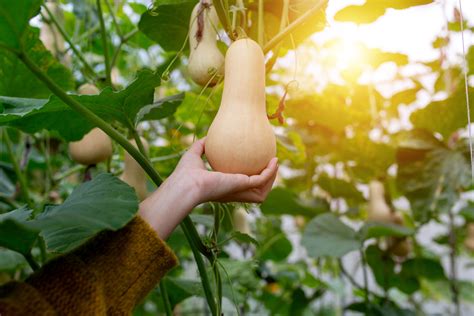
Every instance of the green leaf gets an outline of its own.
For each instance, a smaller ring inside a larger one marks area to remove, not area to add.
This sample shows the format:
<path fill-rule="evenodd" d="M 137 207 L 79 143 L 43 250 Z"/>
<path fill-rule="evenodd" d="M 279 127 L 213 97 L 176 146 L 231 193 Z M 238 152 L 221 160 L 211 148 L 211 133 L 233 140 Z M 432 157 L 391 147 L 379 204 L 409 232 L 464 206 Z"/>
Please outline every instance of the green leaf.
<path fill-rule="evenodd" d="M 0 115 L 0 125 L 14 126 L 28 133 L 33 133 L 44 129 L 57 132 L 67 141 L 76 141 L 80 139 L 93 127 L 90 123 L 55 96 L 53 96 L 48 100 L 25 99 L 0 97 L 0 102 L 5 108 Z M 122 91 L 116 92 L 109 88 L 104 89 L 99 95 L 72 95 L 72 97 L 110 123 L 118 122 L 127 127 L 131 127 L 133 120 L 142 107 L 152 103 L 154 88 L 160 84 L 160 75 L 147 70 L 138 73 L 137 79 Z"/>
<path fill-rule="evenodd" d="M 14 184 L 11 181 L 3 169 L 0 169 L 0 196 L 10 197 L 14 194 L 16 189 Z"/>
<path fill-rule="evenodd" d="M 420 150 L 407 149 L 400 146 L 397 156 L 398 169 L 397 178 L 397 184 L 400 191 L 404 193 L 410 202 L 415 220 L 425 222 L 440 213 L 448 211 L 454 204 L 457 200 L 461 189 L 469 186 L 470 182 L 470 167 L 468 159 L 463 152 L 455 149 L 451 149 L 439 144 L 438 147 L 428 150 L 424 149 Z M 420 144 L 426 145 L 423 139 Z"/>
<path fill-rule="evenodd" d="M 46 98 L 52 94 L 44 83 L 31 73 L 31 72 L 20 60 L 14 53 L 0 49 L 0 95 L 5 96 L 33 98 Z M 38 29 L 32 27 L 25 35 L 26 42 L 24 48 L 26 53 L 39 68 L 59 86 L 66 91 L 73 90 L 75 85 L 73 76 L 70 70 L 65 67 L 57 60 L 52 56 L 39 39 Z"/>
<path fill-rule="evenodd" d="M 18 50 L 20 49 L 23 43 L 23 36 L 29 27 L 29 20 L 34 16 L 38 14 L 40 6 L 43 1 L 41 0 L 24 0 L 18 1 L 4 0 L 0 0 L 0 48 L 6 47 Z"/>
<path fill-rule="evenodd" d="M 152 40 L 156 42 L 166 51 L 179 51 L 186 41 L 191 13 L 198 0 L 181 0 L 177 1 L 155 1 L 153 9 L 149 10 L 142 15 L 138 26 L 141 31 Z"/>
<path fill-rule="evenodd" d="M 431 280 L 440 280 L 447 279 L 442 265 L 439 260 L 428 258 L 418 257 L 416 258 L 409 259 L 402 263 L 402 269 L 400 273 L 403 277 L 407 276 L 411 276 L 419 278 L 423 278 Z"/>
<path fill-rule="evenodd" d="M 333 214 L 328 213 L 317 216 L 308 223 L 306 227 L 302 238 L 302 242 L 311 257 L 318 257 L 325 256 L 339 258 L 350 252 L 361 248 L 361 240 L 357 237 L 357 233 L 353 229 L 346 225 L 338 218 Z"/>
<path fill-rule="evenodd" d="M 118 230 L 127 224 L 133 217 L 138 209 L 138 202 L 134 189 L 110 174 L 100 174 L 91 181 L 84 183 L 75 189 L 62 205 L 50 207 L 33 221 L 31 223 L 35 227 L 39 228 L 49 250 L 56 252 L 65 253 L 82 244 L 103 230 Z"/>
<path fill-rule="evenodd" d="M 264 241 L 260 242 L 261 246 L 258 250 L 259 250 L 261 260 L 268 260 L 279 261 L 283 260 L 288 257 L 292 250 L 292 246 L 290 241 L 288 240 L 283 232 L 280 232 L 275 235 L 271 236 Z"/>
<path fill-rule="evenodd" d="M 176 111 L 179 105 L 183 102 L 185 96 L 184 92 L 179 94 L 163 98 L 157 101 L 152 104 L 142 107 L 136 116 L 135 125 L 142 121 L 146 121 L 159 120 L 173 115 Z"/>
<path fill-rule="evenodd" d="M 312 206 L 303 205 L 295 193 L 287 189 L 280 187 L 275 187 L 269 194 L 266 200 L 262 203 L 260 207 L 263 213 L 267 215 L 280 215 L 284 214 L 297 215 L 301 215 L 309 217 L 313 217 L 319 214 L 329 211 L 329 205 L 324 200 L 315 200 Z"/>
<path fill-rule="evenodd" d="M 474 222 L 474 203 L 469 201 L 468 206 L 467 206 L 460 211 L 460 215 L 464 217 L 465 218 L 467 222 Z"/>
<path fill-rule="evenodd" d="M 432 102 L 425 107 L 412 113 L 410 119 L 414 126 L 418 128 L 423 128 L 433 132 L 440 133 L 443 137 L 448 138 L 453 133 L 459 129 L 467 126 L 467 117 L 466 96 L 464 88 L 464 85 L 459 85 L 458 89 L 446 99 Z M 474 88 L 469 88 L 469 98 L 474 100 Z M 471 112 L 474 111 L 471 103 Z"/>
<path fill-rule="evenodd" d="M 192 296 L 203 297 L 204 295 L 201 283 L 199 281 L 191 280 L 181 279 L 170 277 L 165 277 L 163 280 L 165 283 L 171 305 L 173 307 L 188 298 Z"/>
<path fill-rule="evenodd" d="M 250 244 L 251 243 L 258 247 L 259 245 L 258 241 L 251 236 L 247 234 L 242 233 L 238 231 L 234 231 L 233 233 L 232 231 L 232 238 L 241 242 L 244 243 Z"/>
<path fill-rule="evenodd" d="M 353 183 L 348 182 L 344 180 L 329 177 L 326 173 L 322 173 L 319 178 L 317 182 L 320 187 L 328 193 L 334 198 L 343 198 L 355 201 L 359 201 L 361 202 L 365 200 L 361 192 L 358 191 Z"/>
<path fill-rule="evenodd" d="M 365 251 L 367 263 L 371 269 L 375 279 L 378 285 L 387 290 L 392 287 L 393 287 L 397 280 L 397 276 L 395 272 L 395 263 L 391 257 L 387 255 L 380 249 L 375 245 L 369 245 Z"/>
<path fill-rule="evenodd" d="M 0 215 L 0 247 L 7 248 L 20 253 L 24 255 L 29 254 L 38 236 L 38 231 L 29 225 L 26 221 L 31 215 L 32 211 L 23 208 L 11 212 Z"/>
<path fill-rule="evenodd" d="M 13 271 L 18 269 L 27 265 L 26 261 L 23 256 L 16 252 L 6 249 L 0 249 L 0 271 Z"/>
<path fill-rule="evenodd" d="M 415 233 L 414 229 L 408 227 L 392 224 L 385 224 L 381 223 L 369 222 L 370 223 L 365 223 L 363 227 L 358 231 L 362 239 L 365 240 L 372 238 L 377 238 L 389 236 L 401 237 L 410 236 Z"/>

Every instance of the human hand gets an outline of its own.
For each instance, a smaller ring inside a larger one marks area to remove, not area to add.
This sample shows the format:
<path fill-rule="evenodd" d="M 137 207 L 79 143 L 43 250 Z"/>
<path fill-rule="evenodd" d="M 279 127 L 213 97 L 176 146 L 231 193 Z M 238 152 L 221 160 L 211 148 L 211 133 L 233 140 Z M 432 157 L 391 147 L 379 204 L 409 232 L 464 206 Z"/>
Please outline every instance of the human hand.
<path fill-rule="evenodd" d="M 207 170 L 201 156 L 205 153 L 205 137 L 203 139 L 196 141 L 181 159 L 172 176 L 181 179 L 179 182 L 187 181 L 192 183 L 197 204 L 210 201 L 227 202 L 241 202 L 260 203 L 264 201 L 268 194 L 276 177 L 278 168 L 277 162 L 277 158 L 273 158 L 259 175 L 248 176 L 243 174 L 231 174 Z"/>
<path fill-rule="evenodd" d="M 201 203 L 210 201 L 231 202 L 253 202 L 260 203 L 267 197 L 277 174 L 278 167 L 276 158 L 272 159 L 267 166 L 259 175 L 249 176 L 241 174 L 229 174 L 207 170 L 202 159 L 205 148 L 205 140 L 201 139 L 195 142 L 183 156 L 171 176 L 149 197 L 140 204 L 139 214 L 144 219 L 154 228 L 162 239 L 166 239 L 180 222 L 191 212 L 194 207 Z"/>

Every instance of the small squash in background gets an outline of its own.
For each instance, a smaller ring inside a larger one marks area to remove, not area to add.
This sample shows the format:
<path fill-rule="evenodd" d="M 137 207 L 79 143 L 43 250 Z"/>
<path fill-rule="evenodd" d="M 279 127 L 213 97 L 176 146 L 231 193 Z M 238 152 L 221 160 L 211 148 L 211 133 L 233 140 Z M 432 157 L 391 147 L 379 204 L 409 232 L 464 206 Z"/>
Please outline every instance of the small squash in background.
<path fill-rule="evenodd" d="M 205 145 L 205 154 L 210 164 L 214 170 L 227 173 L 236 173 L 250 175 L 259 174 L 276 154 L 276 142 L 274 133 L 267 117 L 266 108 L 265 83 L 265 62 L 262 50 L 256 42 L 250 39 L 241 39 L 236 41 L 229 47 L 225 60 L 225 78 L 223 94 L 221 104 L 217 114 L 209 129 Z"/>
<path fill-rule="evenodd" d="M 113 155 L 113 149 L 112 142 L 108 135 L 98 128 L 93 128 L 90 132 L 85 135 L 81 140 L 69 143 L 69 153 L 72 159 L 76 162 L 83 165 L 94 165 L 107 160 Z M 98 88 L 91 84 L 84 84 L 78 88 L 78 94 L 91 95 L 98 94 L 99 92 Z"/>
<path fill-rule="evenodd" d="M 214 86 L 223 74 L 224 61 L 224 57 L 217 46 L 217 33 L 216 29 L 219 21 L 216 11 L 210 0 L 201 0 L 194 8 L 191 15 L 189 31 L 190 57 L 189 55 L 188 71 L 191 78 L 196 84 L 203 86 Z"/>
<path fill-rule="evenodd" d="M 469 223 L 467 227 L 467 236 L 465 240 L 464 239 L 464 244 L 467 249 L 473 252 L 474 252 L 474 223 Z"/>
<path fill-rule="evenodd" d="M 248 220 L 248 215 L 246 211 L 243 207 L 239 207 L 233 210 L 233 223 L 235 231 L 237 231 L 244 234 L 250 235 L 251 233 L 250 226 Z"/>
<path fill-rule="evenodd" d="M 124 158 L 124 171 L 120 178 L 123 181 L 135 189 L 137 195 L 140 201 L 144 200 L 148 196 L 148 192 L 146 184 L 147 180 L 147 177 L 145 172 L 142 168 L 129 153 L 125 151 Z M 148 142 L 143 138 L 141 138 L 142 143 L 146 152 L 148 152 L 149 148 Z M 137 146 L 136 142 L 133 140 L 129 140 L 136 148 Z"/>
<path fill-rule="evenodd" d="M 369 183 L 369 193 L 368 216 L 368 220 L 370 221 L 382 223 L 392 223 L 393 220 L 391 208 L 390 208 L 385 199 L 385 190 L 382 182 L 374 180 Z"/>

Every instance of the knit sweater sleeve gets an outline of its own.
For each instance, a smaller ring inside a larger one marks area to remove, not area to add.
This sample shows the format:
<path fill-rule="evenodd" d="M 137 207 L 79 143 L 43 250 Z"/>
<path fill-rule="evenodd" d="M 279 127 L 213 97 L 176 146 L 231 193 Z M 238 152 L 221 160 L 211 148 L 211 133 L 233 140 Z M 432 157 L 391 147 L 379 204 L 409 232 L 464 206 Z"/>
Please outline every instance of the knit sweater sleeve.
<path fill-rule="evenodd" d="M 156 285 L 165 273 L 177 264 L 177 259 L 170 248 L 163 242 L 146 222 L 137 216 L 133 221 L 119 231 L 107 231 L 100 234 L 92 240 L 71 253 L 54 259 L 33 275 L 24 283 L 10 283 L 0 289 L 0 315 L 19 315 L 27 312 L 26 308 L 31 308 L 32 302 L 36 302 L 35 313 L 27 313 L 31 315 L 39 314 L 44 315 L 50 314 L 71 315 L 117 315 L 130 314 L 133 309 Z"/>

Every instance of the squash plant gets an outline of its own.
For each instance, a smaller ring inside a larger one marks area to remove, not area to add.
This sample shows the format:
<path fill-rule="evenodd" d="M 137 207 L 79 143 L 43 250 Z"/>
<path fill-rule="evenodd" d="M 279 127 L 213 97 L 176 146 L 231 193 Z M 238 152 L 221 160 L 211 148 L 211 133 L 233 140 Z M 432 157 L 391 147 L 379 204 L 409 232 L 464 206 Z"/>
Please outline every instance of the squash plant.
<path fill-rule="evenodd" d="M 357 47 L 366 58 L 347 71 L 330 63 L 338 40 L 322 42 L 309 39 L 312 34 L 325 32 L 327 0 L 228 0 L 82 1 L 0 0 L 0 127 L 0 284 L 14 278 L 22 280 L 57 254 L 72 250 L 105 229 L 121 229 L 136 213 L 138 202 L 167 177 L 193 139 L 209 134 L 209 163 L 217 170 L 255 174 L 276 151 L 283 170 L 267 200 L 260 205 L 206 203 L 195 210 L 167 241 L 180 258 L 181 266 L 170 272 L 134 313 L 138 315 L 172 314 L 251 315 L 339 315 L 346 311 L 371 315 L 409 315 L 439 312 L 456 315 L 472 312 L 472 232 L 474 209 L 468 193 L 472 190 L 466 129 L 465 91 L 459 66 L 444 53 L 453 47 L 448 38 L 459 33 L 459 11 L 450 20 L 443 33 L 432 43 L 442 57 L 431 61 L 412 60 L 409 56 L 362 46 Z M 432 1 L 366 1 L 362 4 L 345 6 L 331 17 L 334 21 L 370 24 L 389 11 L 403 12 L 406 8 L 438 5 Z M 97 131 L 108 141 L 105 155 L 81 165 L 72 161 L 67 147 Z M 337 72 L 337 79 L 316 80 L 293 74 L 294 63 L 287 60 L 304 52 L 318 52 L 318 58 L 305 61 Z M 409 87 L 390 94 L 383 93 L 382 83 L 358 80 L 381 69 L 389 63 L 397 70 L 390 83 L 409 82 Z M 422 66 L 435 82 L 431 85 L 405 69 Z M 393 122 L 404 122 L 405 108 L 410 108 L 410 124 L 402 129 L 393 129 Z M 92 82 L 99 91 L 83 93 L 76 87 Z M 424 107 L 416 106 L 420 94 L 431 96 Z M 468 48 L 469 71 L 472 75 L 474 47 Z M 249 146 L 235 150 L 242 138 Z M 466 35 L 474 31 L 467 20 Z M 467 91 L 474 100 L 472 87 Z"/>

